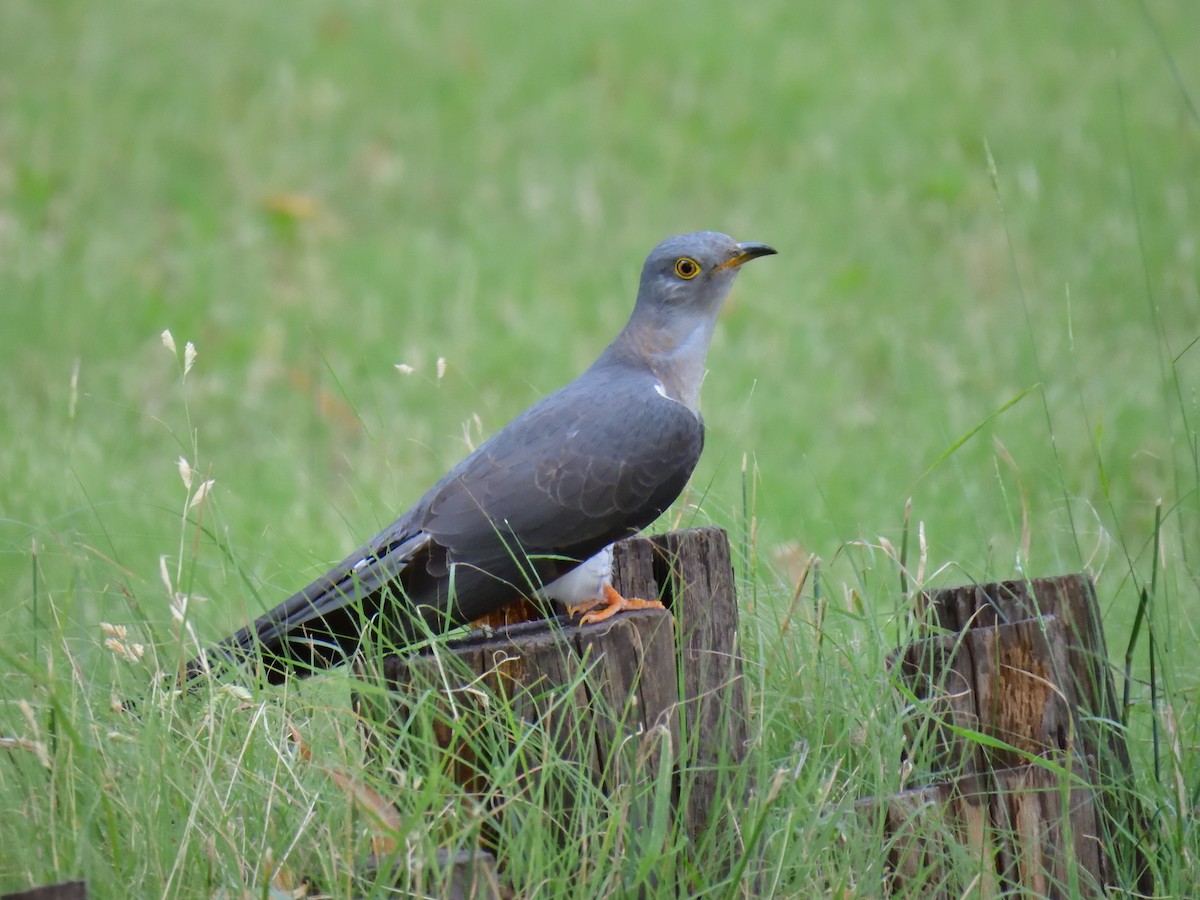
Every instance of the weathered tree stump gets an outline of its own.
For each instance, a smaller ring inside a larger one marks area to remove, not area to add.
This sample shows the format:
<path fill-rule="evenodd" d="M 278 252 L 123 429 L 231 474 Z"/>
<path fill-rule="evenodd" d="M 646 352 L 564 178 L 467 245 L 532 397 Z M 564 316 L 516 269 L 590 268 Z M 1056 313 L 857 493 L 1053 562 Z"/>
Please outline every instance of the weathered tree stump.
<path fill-rule="evenodd" d="M 721 795 L 723 778 L 745 756 L 748 728 L 737 626 L 737 608 L 727 535 L 713 527 L 621 541 L 614 551 L 614 586 L 625 596 L 661 599 L 668 609 L 628 612 L 582 628 L 561 617 L 472 632 L 435 650 L 385 658 L 380 673 L 389 693 L 383 710 L 376 692 L 369 717 L 400 734 L 420 705 L 437 707 L 432 737 L 442 749 L 456 781 L 478 794 L 491 782 L 488 767 L 461 739 L 460 716 L 464 709 L 492 697 L 504 698 L 512 712 L 553 745 L 557 756 L 575 761 L 597 787 L 609 794 L 654 780 L 667 764 L 672 776 L 671 811 L 694 842 L 720 826 L 722 811 L 713 804 Z M 566 778 L 555 806 L 567 818 L 574 801 Z M 630 810 L 633 828 L 655 815 L 653 808 Z M 578 839 L 563 829 L 562 840 Z"/>
<path fill-rule="evenodd" d="M 0 900 L 87 900 L 88 896 L 87 882 L 82 881 L 73 881 L 58 884 L 36 887 L 21 891 L 0 895 Z"/>
<path fill-rule="evenodd" d="M 871 805 L 884 817 L 895 886 L 919 879 L 936 886 L 938 861 L 952 856 L 947 841 L 971 849 L 983 866 L 977 870 L 984 896 L 1016 889 L 1043 897 L 1102 896 L 1105 886 L 1135 877 L 1143 891 L 1150 887 L 1144 858 L 1134 836 L 1142 833 L 1139 810 L 1128 786 L 1133 772 L 1122 732 L 1093 585 L 1084 575 L 941 590 L 929 599 L 931 623 L 952 631 L 909 644 L 892 662 L 893 671 L 927 712 L 912 745 L 923 766 L 943 774 L 945 781 Z M 946 828 L 922 828 L 931 817 L 940 818 Z"/>

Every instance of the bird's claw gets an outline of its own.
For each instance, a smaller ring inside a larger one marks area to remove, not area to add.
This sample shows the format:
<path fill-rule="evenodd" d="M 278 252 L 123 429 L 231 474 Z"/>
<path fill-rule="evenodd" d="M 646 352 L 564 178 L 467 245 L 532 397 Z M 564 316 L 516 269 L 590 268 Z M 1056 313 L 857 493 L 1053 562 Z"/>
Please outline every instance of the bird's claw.
<path fill-rule="evenodd" d="M 573 617 L 579 610 L 584 612 L 579 621 L 580 626 L 604 621 L 621 611 L 644 609 L 665 609 L 661 601 L 624 597 L 610 585 L 605 585 L 603 590 L 604 596 L 567 609 Z"/>

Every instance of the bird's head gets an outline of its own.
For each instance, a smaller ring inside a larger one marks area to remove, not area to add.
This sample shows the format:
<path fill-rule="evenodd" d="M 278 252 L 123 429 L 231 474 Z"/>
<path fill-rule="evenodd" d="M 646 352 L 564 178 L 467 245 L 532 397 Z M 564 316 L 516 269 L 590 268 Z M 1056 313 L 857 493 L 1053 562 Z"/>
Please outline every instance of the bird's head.
<path fill-rule="evenodd" d="M 661 313 L 671 317 L 690 318 L 696 315 L 715 317 L 741 265 L 756 258 L 777 253 L 774 249 L 764 244 L 754 242 L 740 243 L 724 233 L 708 231 L 671 237 L 653 249 L 645 261 L 636 306 L 644 313 Z"/>
<path fill-rule="evenodd" d="M 637 301 L 627 325 L 595 365 L 605 366 L 615 358 L 647 367 L 658 379 L 658 391 L 696 410 L 708 348 L 719 310 L 741 265 L 753 259 L 777 252 L 763 243 L 740 243 L 720 232 L 699 232 L 670 238 L 651 251 L 644 264 Z"/>
<path fill-rule="evenodd" d="M 705 231 L 668 238 L 652 250 L 644 264 L 633 320 L 666 338 L 674 332 L 677 339 L 682 339 L 700 323 L 712 324 L 741 266 L 748 261 L 778 252 L 765 244 L 753 242 L 740 243 L 724 233 Z"/>

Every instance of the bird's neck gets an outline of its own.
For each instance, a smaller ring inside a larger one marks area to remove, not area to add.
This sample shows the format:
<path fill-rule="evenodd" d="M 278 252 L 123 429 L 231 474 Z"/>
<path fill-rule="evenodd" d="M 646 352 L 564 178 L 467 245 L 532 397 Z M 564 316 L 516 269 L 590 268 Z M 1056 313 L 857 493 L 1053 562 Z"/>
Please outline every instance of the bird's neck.
<path fill-rule="evenodd" d="M 699 413 L 699 394 L 705 371 L 706 359 L 714 328 L 714 322 L 706 318 L 689 323 L 690 327 L 680 328 L 678 322 L 672 323 L 672 327 L 639 327 L 635 329 L 626 328 L 608 350 L 627 362 L 647 368 L 655 377 L 663 395 Z"/>

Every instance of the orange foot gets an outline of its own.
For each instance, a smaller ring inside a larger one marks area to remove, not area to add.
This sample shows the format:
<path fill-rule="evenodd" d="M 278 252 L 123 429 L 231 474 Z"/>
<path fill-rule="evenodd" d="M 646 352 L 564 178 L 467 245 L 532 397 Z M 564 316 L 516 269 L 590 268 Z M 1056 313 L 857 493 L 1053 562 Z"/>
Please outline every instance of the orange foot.
<path fill-rule="evenodd" d="M 604 621 L 620 611 L 651 608 L 666 609 L 660 601 L 624 597 L 610 585 L 606 584 L 603 589 L 603 597 L 590 600 L 576 606 L 566 607 L 570 616 L 583 612 L 578 624 L 583 625 Z"/>

